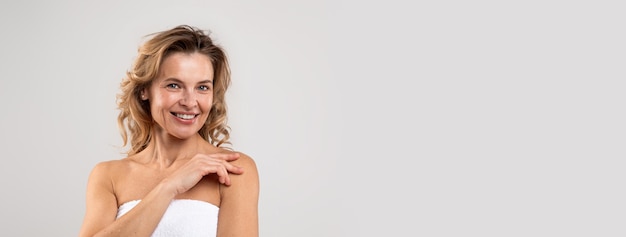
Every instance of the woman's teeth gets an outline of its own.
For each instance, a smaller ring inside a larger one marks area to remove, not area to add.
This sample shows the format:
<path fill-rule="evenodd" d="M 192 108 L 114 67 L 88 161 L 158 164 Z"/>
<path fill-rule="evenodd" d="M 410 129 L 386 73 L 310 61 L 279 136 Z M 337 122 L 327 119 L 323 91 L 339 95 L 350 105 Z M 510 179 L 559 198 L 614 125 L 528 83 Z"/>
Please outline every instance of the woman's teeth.
<path fill-rule="evenodd" d="M 179 118 L 189 120 L 189 119 L 193 119 L 195 116 L 196 115 L 182 114 L 174 114 Z"/>

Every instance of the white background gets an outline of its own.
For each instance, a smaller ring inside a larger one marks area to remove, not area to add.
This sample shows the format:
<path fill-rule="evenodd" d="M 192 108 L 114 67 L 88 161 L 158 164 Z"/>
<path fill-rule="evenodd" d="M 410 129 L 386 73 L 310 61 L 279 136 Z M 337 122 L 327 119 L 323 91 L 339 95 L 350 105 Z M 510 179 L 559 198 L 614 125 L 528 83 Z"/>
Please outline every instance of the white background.
<path fill-rule="evenodd" d="M 234 82 L 227 96 L 234 148 L 255 158 L 260 174 L 260 235 L 269 236 L 625 236 L 624 147 L 626 136 L 624 101 L 625 27 L 624 6 L 616 1 L 369 1 L 62 1 L 0 2 L 0 92 L 1 112 L 0 223 L 3 236 L 77 236 L 84 212 L 84 196 L 88 173 L 97 162 L 122 158 L 121 139 L 117 130 L 115 98 L 121 78 L 130 67 L 143 36 L 184 23 L 207 29 L 230 56 Z"/>

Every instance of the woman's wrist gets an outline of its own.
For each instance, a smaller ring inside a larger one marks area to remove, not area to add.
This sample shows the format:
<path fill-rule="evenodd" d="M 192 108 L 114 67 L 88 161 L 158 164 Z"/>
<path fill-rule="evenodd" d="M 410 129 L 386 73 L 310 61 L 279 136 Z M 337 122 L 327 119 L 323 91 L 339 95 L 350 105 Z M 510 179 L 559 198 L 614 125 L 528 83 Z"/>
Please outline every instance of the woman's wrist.
<path fill-rule="evenodd" d="M 178 195 L 178 193 L 174 185 L 166 179 L 163 179 L 155 188 L 155 192 L 156 190 L 159 195 L 159 196 L 163 196 L 168 197 L 172 199 L 177 195 Z"/>

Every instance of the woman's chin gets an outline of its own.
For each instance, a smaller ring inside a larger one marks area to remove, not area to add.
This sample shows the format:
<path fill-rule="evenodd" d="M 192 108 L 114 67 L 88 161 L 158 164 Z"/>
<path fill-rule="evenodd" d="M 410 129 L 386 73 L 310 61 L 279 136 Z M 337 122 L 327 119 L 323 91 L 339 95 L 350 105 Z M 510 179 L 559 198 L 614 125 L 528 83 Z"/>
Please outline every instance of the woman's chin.
<path fill-rule="evenodd" d="M 183 132 L 169 133 L 169 135 L 180 140 L 185 140 L 190 139 L 195 137 L 197 133 L 197 131 L 191 131 L 187 132 Z"/>

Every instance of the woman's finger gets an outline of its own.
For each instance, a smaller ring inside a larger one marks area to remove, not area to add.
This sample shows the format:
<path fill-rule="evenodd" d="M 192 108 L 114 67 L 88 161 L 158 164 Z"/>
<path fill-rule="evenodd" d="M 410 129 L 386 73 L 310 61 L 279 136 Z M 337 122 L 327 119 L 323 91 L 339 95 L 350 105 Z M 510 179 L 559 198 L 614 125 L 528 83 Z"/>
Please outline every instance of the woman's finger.
<path fill-rule="evenodd" d="M 225 160 L 219 160 L 220 164 L 226 168 L 224 169 L 228 172 L 232 173 L 239 174 L 243 173 L 243 168 L 238 166 L 236 166 L 229 162 Z"/>
<path fill-rule="evenodd" d="M 221 160 L 232 161 L 236 160 L 240 157 L 239 153 L 214 153 L 216 154 L 212 154 L 206 155 L 209 157 L 219 159 Z"/>
<path fill-rule="evenodd" d="M 224 167 L 227 172 L 238 174 L 242 174 L 243 172 L 243 168 L 238 166 L 233 165 L 228 159 L 232 159 L 234 160 L 238 158 L 240 156 L 236 153 L 232 153 L 238 155 L 234 156 L 230 156 L 230 158 L 223 156 L 216 158 L 211 155 L 204 157 L 204 159 L 203 160 L 207 162 L 206 165 L 219 165 Z"/>
<path fill-rule="evenodd" d="M 218 176 L 221 184 L 230 185 L 230 180 L 228 172 L 224 166 L 215 166 L 215 172 Z"/>

